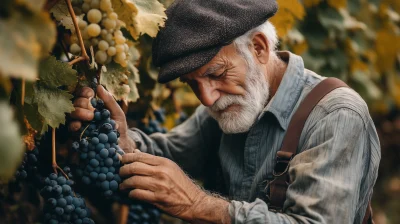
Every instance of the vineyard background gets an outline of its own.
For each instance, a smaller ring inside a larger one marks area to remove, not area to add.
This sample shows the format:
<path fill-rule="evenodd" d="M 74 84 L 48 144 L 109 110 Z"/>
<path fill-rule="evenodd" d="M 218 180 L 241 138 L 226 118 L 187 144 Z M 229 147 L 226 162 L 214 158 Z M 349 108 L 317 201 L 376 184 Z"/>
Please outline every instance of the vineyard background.
<path fill-rule="evenodd" d="M 280 39 L 280 50 L 289 50 L 303 57 L 306 67 L 324 76 L 338 77 L 350 84 L 367 101 L 381 141 L 382 151 L 382 158 L 372 204 L 376 223 L 400 223 L 400 141 L 400 0 L 278 0 L 279 12 L 270 20 L 277 28 Z M 47 57 L 49 51 L 63 56 L 63 45 L 59 41 L 66 28 L 73 27 L 67 15 L 49 13 L 49 9 L 65 1 L 23 0 L 5 0 L 0 5 L 0 117 L 0 142 L 8 142 L 0 146 L 0 176 L 11 177 L 21 158 L 21 153 L 25 150 L 20 140 L 23 134 L 27 146 L 32 145 L 33 137 L 47 131 L 49 127 L 59 127 L 58 131 L 62 134 L 65 118 L 64 113 L 72 110 L 70 100 L 77 81 L 76 71 Z M 150 0 L 145 5 L 146 0 L 126 0 L 121 2 L 136 4 L 136 8 L 128 12 L 136 14 L 123 32 L 131 44 L 130 74 L 117 68 L 108 67 L 102 82 L 119 101 L 127 116 L 129 127 L 148 127 L 151 120 L 155 120 L 153 112 L 161 108 L 165 110 L 165 119 L 162 126 L 168 130 L 180 123 L 181 114 L 191 115 L 199 102 L 187 86 L 175 80 L 165 85 L 156 84 L 157 70 L 151 63 L 151 42 L 157 30 L 153 21 L 162 21 L 163 6 L 155 0 Z M 9 188 L 1 186 L 0 191 L 0 220 L 5 220 L 9 223 L 21 223 L 32 222 L 39 217 L 41 203 L 29 187 L 20 193 L 15 193 L 18 200 L 6 200 L 10 193 Z M 101 208 L 94 198 L 90 199 L 96 223 L 106 223 L 100 212 L 109 208 Z M 58 143 L 59 164 L 68 158 L 68 144 Z M 159 0 L 166 8 L 173 0 Z M 179 222 L 168 217 L 164 217 L 164 223 Z M 62 91 L 57 88 L 44 88 L 44 86 L 63 86 Z M 55 71 L 50 74 L 43 74 L 45 69 Z M 25 105 L 21 105 L 20 98 L 25 98 Z M 26 97 L 21 96 L 23 84 Z M 125 91 L 128 85 L 130 92 Z M 54 77 L 59 78 L 56 83 Z"/>

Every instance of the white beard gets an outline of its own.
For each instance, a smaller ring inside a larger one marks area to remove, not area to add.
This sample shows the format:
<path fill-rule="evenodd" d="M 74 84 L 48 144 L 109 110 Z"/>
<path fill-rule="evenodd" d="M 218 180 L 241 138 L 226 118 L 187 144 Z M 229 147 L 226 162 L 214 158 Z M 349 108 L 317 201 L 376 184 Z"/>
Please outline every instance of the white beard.
<path fill-rule="evenodd" d="M 246 92 L 244 96 L 240 95 L 225 95 L 220 97 L 212 106 L 207 108 L 208 112 L 214 119 L 218 121 L 220 127 L 225 134 L 230 134 L 247 132 L 253 125 L 264 108 L 269 98 L 269 83 L 265 78 L 264 74 L 254 61 L 250 59 L 248 62 L 249 67 L 246 76 L 246 81 L 245 86 Z M 224 112 L 219 112 L 222 110 L 235 103 L 235 107 L 231 108 Z"/>

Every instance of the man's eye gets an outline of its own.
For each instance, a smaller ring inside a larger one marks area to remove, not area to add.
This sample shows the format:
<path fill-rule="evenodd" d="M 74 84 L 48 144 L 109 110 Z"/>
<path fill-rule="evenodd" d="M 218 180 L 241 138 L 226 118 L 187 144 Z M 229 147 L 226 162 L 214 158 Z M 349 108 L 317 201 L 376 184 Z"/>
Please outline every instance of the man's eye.
<path fill-rule="evenodd" d="M 227 71 L 225 70 L 224 72 L 217 75 L 214 74 L 209 76 L 214 79 L 219 79 L 225 76 L 225 75 Z"/>

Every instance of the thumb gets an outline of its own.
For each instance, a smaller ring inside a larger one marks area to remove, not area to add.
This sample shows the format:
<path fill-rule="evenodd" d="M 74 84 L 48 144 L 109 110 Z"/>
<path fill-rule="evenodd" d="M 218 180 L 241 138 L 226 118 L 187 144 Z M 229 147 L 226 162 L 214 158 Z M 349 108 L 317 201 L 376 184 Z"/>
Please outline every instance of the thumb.
<path fill-rule="evenodd" d="M 120 115 L 124 115 L 122 110 L 114 98 L 102 85 L 98 85 L 97 88 L 97 93 L 98 97 L 104 101 L 105 106 L 109 111 L 110 109 L 111 114 L 118 116 Z"/>

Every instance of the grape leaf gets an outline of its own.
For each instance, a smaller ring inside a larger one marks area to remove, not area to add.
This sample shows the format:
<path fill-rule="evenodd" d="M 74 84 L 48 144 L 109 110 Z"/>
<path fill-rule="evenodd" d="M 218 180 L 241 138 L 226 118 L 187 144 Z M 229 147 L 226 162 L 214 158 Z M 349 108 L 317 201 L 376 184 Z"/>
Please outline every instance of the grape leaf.
<path fill-rule="evenodd" d="M 67 87 L 75 86 L 77 82 L 77 71 L 73 69 L 66 63 L 57 60 L 53 55 L 44 59 L 40 62 L 39 71 L 39 79 L 43 82 L 50 87 L 69 86 Z"/>
<path fill-rule="evenodd" d="M 4 144 L 0 144 L 0 179 L 7 181 L 13 177 L 18 166 L 22 160 L 24 151 L 22 140 L 18 124 L 14 121 L 12 108 L 8 104 L 6 101 L 0 101 L 0 126 L 2 127 L 0 133 L 0 142 Z"/>
<path fill-rule="evenodd" d="M 38 75 L 38 68 L 39 60 L 51 51 L 56 41 L 56 29 L 48 14 L 44 12 L 39 14 L 22 13 L 15 11 L 7 19 L 0 19 L 0 62 L 0 73 L 5 76 L 10 76 L 20 78 L 25 78 L 28 80 L 35 80 Z"/>
<path fill-rule="evenodd" d="M 72 33 L 75 33 L 75 29 L 72 18 L 68 10 L 68 9 L 67 5 L 65 1 L 59 1 L 50 11 L 57 21 L 67 29 L 71 30 Z M 82 15 L 76 16 L 78 20 L 80 19 L 82 20 L 84 16 L 84 14 L 80 14 Z"/>
<path fill-rule="evenodd" d="M 130 90 L 130 88 L 128 84 L 128 77 L 130 74 L 128 70 L 118 64 L 114 63 L 110 63 L 107 67 L 107 71 L 102 71 L 100 82 L 100 84 L 104 85 L 109 92 L 117 99 L 115 100 L 126 100 Z"/>
<path fill-rule="evenodd" d="M 44 117 L 45 122 L 53 128 L 57 128 L 61 124 L 65 124 L 65 113 L 71 113 L 74 109 L 73 105 L 71 101 L 73 96 L 62 90 L 58 89 L 53 89 L 37 86 L 35 89 L 35 101 L 37 102 L 38 108 L 39 113 Z"/>
<path fill-rule="evenodd" d="M 23 136 L 23 139 L 26 146 L 28 150 L 32 151 L 35 147 L 35 136 L 37 133 L 38 132 L 34 129 L 32 127 L 26 117 L 24 118 L 24 122 L 28 131 L 26 135 Z"/>
<path fill-rule="evenodd" d="M 305 11 L 303 5 L 297 0 L 278 0 L 277 2 L 279 7 L 278 11 L 275 16 L 273 16 L 270 20 L 272 24 L 274 24 L 277 30 L 277 33 L 280 38 L 284 37 L 290 29 L 292 29 L 295 24 L 296 20 L 302 20 L 305 15 Z"/>
<path fill-rule="evenodd" d="M 23 108 L 25 117 L 33 129 L 37 131 L 40 135 L 44 134 L 47 130 L 47 124 L 44 119 L 42 115 L 39 113 L 37 104 L 28 104 L 26 102 Z"/>
<path fill-rule="evenodd" d="M 131 73 L 128 77 L 128 83 L 130 90 L 127 97 L 127 102 L 135 102 L 138 100 L 139 96 L 138 90 L 136 84 L 140 82 L 138 69 L 132 65 Z"/>
<path fill-rule="evenodd" d="M 119 15 L 119 19 L 123 21 L 133 38 L 137 39 L 140 35 L 145 33 L 152 37 L 155 37 L 159 29 L 159 26 L 164 26 L 166 17 L 165 10 L 164 6 L 156 0 L 112 0 L 112 4 L 115 12 Z"/>
<path fill-rule="evenodd" d="M 36 13 L 38 13 L 42 11 L 44 5 L 46 2 L 46 0 L 16 0 L 18 1 L 14 1 L 18 4 L 23 5 L 30 10 Z"/>

